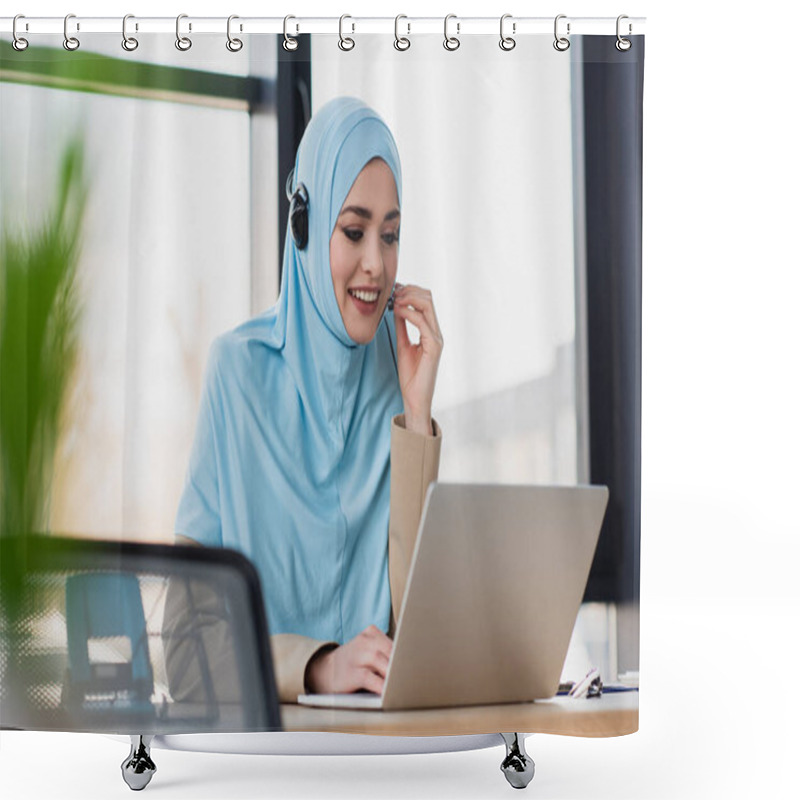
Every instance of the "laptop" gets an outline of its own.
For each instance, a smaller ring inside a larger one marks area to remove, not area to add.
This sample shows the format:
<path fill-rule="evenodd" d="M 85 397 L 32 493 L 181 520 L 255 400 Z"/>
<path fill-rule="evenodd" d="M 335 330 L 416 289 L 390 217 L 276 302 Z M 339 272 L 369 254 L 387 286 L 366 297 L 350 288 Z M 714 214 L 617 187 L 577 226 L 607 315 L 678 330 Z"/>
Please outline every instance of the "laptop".
<path fill-rule="evenodd" d="M 609 497 L 605 486 L 560 486 L 451 484 L 435 482 L 429 485 L 382 696 L 367 692 L 299 695 L 300 704 L 323 707 L 392 710 L 524 702 L 555 696 L 573 629 L 584 592 Z"/>

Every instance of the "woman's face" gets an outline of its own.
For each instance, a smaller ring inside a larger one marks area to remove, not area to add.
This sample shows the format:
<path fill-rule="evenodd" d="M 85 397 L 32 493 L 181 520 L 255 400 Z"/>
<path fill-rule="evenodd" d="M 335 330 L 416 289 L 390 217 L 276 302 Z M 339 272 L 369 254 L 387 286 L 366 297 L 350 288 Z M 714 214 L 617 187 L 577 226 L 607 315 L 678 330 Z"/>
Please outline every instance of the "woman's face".
<path fill-rule="evenodd" d="M 390 168 L 382 159 L 374 158 L 360 172 L 343 203 L 330 240 L 330 262 L 335 295 L 346 330 L 357 344 L 368 344 L 374 337 L 393 287 L 397 272 L 400 213 L 394 176 Z"/>

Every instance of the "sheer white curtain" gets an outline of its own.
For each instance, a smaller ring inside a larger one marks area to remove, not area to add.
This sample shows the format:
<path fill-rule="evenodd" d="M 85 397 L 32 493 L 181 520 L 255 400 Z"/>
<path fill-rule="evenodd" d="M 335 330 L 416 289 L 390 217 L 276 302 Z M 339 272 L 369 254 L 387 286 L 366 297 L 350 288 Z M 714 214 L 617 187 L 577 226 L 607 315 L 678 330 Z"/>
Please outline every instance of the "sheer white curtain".
<path fill-rule="evenodd" d="M 572 101 L 570 56 L 555 52 L 548 37 L 531 37 L 523 52 L 502 52 L 493 37 L 469 37 L 456 52 L 446 52 L 438 36 L 416 36 L 408 52 L 396 52 L 387 36 L 357 36 L 355 49 L 342 55 L 335 37 L 315 40 L 312 56 L 312 98 L 315 109 L 335 95 L 358 95 L 380 112 L 396 136 L 403 168 L 403 201 L 399 280 L 431 288 L 445 340 L 434 410 L 447 434 L 440 475 L 445 480 L 559 482 L 574 483 L 578 476 L 577 405 L 575 342 L 575 248 L 574 243 Z"/>
<path fill-rule="evenodd" d="M 84 137 L 89 192 L 78 275 L 82 308 L 79 359 L 56 462 L 50 523 L 53 531 L 93 536 L 169 540 L 187 466 L 206 355 L 213 337 L 247 318 L 251 312 L 251 122 L 245 106 L 141 91 L 131 96 L 97 94 L 72 89 L 4 83 L 0 89 L 2 137 L 2 211 L 6 220 L 33 227 L 51 204 L 63 145 L 76 132 Z M 248 67 L 246 60 L 227 58 L 225 48 L 198 41 L 181 66 L 211 73 Z M 124 59 L 176 65 L 173 35 L 148 36 L 137 53 Z M 84 43 L 85 49 L 120 57 L 119 37 L 98 37 Z M 62 52 L 60 37 L 53 37 L 53 57 L 79 58 L 91 55 Z"/>

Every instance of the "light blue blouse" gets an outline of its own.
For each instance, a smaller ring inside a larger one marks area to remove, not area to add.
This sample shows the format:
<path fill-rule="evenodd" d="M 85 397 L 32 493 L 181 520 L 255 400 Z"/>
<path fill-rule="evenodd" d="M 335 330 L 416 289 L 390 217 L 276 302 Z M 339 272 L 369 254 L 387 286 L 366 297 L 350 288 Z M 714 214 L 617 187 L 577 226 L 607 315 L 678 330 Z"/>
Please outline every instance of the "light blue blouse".
<path fill-rule="evenodd" d="M 391 417 L 404 410 L 391 348 L 396 348 L 394 322 L 388 311 L 372 342 L 358 346 L 346 332 L 335 297 L 329 262 L 329 240 L 344 199 L 362 168 L 376 155 L 391 167 L 401 200 L 400 164 L 393 136 L 378 115 L 356 98 L 337 98 L 320 109 L 310 122 L 297 153 L 294 181 L 304 183 L 309 193 L 309 243 L 301 252 L 287 230 L 280 295 L 275 306 L 215 340 L 209 355 L 190 464 L 176 520 L 176 531 L 205 545 L 232 547 L 252 559 L 261 578 L 270 633 L 297 633 L 323 640 L 347 641 L 372 623 L 387 632 L 392 610 L 388 576 L 389 458 Z"/>

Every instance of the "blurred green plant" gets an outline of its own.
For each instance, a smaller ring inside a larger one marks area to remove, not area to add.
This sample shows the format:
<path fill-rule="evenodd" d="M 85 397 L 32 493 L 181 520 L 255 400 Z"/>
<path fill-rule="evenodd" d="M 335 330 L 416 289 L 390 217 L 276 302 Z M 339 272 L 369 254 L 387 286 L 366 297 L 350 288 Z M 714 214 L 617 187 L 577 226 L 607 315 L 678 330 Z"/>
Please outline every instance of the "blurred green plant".
<path fill-rule="evenodd" d="M 54 201 L 38 225 L 21 225 L 12 230 L 4 216 L 0 245 L 0 535 L 3 544 L 0 565 L 0 603 L 8 624 L 17 617 L 27 557 L 26 535 L 47 530 L 54 458 L 66 400 L 77 353 L 77 338 L 80 309 L 76 280 L 84 215 L 88 191 L 84 175 L 84 147 L 82 137 L 70 139 L 61 156 Z"/>

